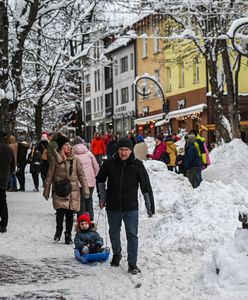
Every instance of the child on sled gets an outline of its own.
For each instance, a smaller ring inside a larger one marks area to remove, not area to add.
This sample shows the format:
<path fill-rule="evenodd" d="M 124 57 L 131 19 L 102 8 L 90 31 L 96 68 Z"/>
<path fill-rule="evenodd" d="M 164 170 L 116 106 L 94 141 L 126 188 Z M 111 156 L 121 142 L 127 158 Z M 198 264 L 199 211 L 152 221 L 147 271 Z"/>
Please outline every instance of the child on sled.
<path fill-rule="evenodd" d="M 103 240 L 99 234 L 96 230 L 96 225 L 93 223 L 91 223 L 90 217 L 89 213 L 86 212 L 79 216 L 77 220 L 78 224 L 76 226 L 76 233 L 77 231 L 74 241 L 75 247 L 79 252 L 82 256 L 83 255 L 91 253 L 96 253 L 101 252 L 101 249 L 103 245 Z"/>

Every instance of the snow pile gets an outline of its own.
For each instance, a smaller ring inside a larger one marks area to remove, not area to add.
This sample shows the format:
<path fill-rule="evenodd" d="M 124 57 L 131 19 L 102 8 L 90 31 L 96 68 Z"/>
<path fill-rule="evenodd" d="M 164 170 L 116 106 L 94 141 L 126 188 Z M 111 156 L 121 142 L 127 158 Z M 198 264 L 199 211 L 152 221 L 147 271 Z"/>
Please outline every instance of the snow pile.
<path fill-rule="evenodd" d="M 12 299 L 21 299 L 31 294 L 30 298 L 46 298 L 47 295 L 72 299 L 146 299 L 162 300 L 167 299 L 246 299 L 248 294 L 247 282 L 248 278 L 248 231 L 240 229 L 241 224 L 238 220 L 239 211 L 248 211 L 248 191 L 242 184 L 243 177 L 247 178 L 248 170 L 242 163 L 247 160 L 247 145 L 237 140 L 211 151 L 212 165 L 204 171 L 205 179 L 197 189 L 192 188 L 187 178 L 169 171 L 163 162 L 149 160 L 144 162 L 150 178 L 155 200 L 156 214 L 151 218 L 147 217 L 143 196 L 139 190 L 140 213 L 138 265 L 143 272 L 135 278 L 127 274 L 127 246 L 124 225 L 121 232 L 123 257 L 119 268 L 112 268 L 109 263 L 98 265 L 94 267 L 81 265 L 75 261 L 73 254 L 73 245 L 64 245 L 64 238 L 57 244 L 52 243 L 55 230 L 55 217 L 51 199 L 47 202 L 42 197 L 42 192 L 38 193 L 28 192 L 33 189 L 31 175 L 27 174 L 26 193 L 7 193 L 9 209 L 9 224 L 7 233 L 0 236 L 0 259 L 6 270 L 21 265 L 21 277 L 16 279 L 18 272 L 11 272 L 12 281 L 0 285 L 0 296 Z M 98 231 L 104 238 L 105 245 L 111 246 L 107 235 L 106 214 L 97 208 L 97 197 L 95 191 L 94 196 L 95 219 L 98 223 Z M 154 146 L 154 138 L 146 138 L 147 145 Z M 237 180 L 228 184 L 228 177 Z M 88 288 L 82 290 L 82 283 Z M 8 267 L 8 258 L 11 263 Z"/>
<path fill-rule="evenodd" d="M 212 150 L 210 154 L 211 164 L 208 168 L 203 171 L 203 178 L 208 181 L 221 180 L 223 183 L 228 184 L 238 181 L 243 187 L 248 188 L 247 164 L 248 158 L 248 147 L 245 143 L 238 139 L 236 139 L 231 142 L 223 145 Z"/>

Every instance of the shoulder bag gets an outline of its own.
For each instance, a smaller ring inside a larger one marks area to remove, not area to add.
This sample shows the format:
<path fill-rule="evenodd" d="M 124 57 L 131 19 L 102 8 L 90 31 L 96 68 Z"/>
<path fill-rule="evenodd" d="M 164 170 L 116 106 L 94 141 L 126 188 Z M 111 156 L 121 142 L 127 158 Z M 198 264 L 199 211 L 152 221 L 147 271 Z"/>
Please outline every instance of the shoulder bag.
<path fill-rule="evenodd" d="M 66 180 L 57 181 L 55 182 L 54 187 L 55 193 L 60 197 L 66 197 L 71 193 L 72 189 L 70 178 L 72 174 L 73 168 L 73 160 L 70 160 L 69 178 L 65 179 Z"/>

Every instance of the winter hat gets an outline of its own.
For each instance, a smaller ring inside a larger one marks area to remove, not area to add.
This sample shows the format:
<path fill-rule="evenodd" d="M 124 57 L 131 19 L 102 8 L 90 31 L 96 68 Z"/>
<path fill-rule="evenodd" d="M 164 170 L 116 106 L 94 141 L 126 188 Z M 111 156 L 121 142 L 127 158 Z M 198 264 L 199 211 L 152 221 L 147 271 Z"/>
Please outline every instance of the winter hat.
<path fill-rule="evenodd" d="M 117 150 L 122 147 L 124 147 L 129 148 L 132 152 L 133 150 L 133 145 L 132 141 L 127 138 L 121 138 L 117 143 Z"/>
<path fill-rule="evenodd" d="M 195 142 L 196 140 L 196 136 L 194 134 L 190 134 L 189 136 L 188 134 L 188 143 L 190 144 Z"/>
<path fill-rule="evenodd" d="M 136 136 L 137 142 L 144 142 L 144 139 L 142 135 L 138 135 L 137 138 Z"/>
<path fill-rule="evenodd" d="M 84 140 L 79 136 L 76 136 L 76 137 L 73 142 L 73 145 L 82 144 L 84 144 Z"/>
<path fill-rule="evenodd" d="M 164 135 L 158 134 L 155 136 L 155 139 L 157 139 L 161 141 L 162 142 L 164 137 L 162 136 Z"/>
<path fill-rule="evenodd" d="M 58 148 L 58 150 L 62 150 L 60 149 L 62 148 L 64 144 L 69 142 L 69 139 L 65 136 L 59 136 L 57 140 Z"/>
<path fill-rule="evenodd" d="M 90 226 L 91 223 L 90 216 L 88 212 L 85 212 L 77 218 L 78 225 L 79 224 L 81 223 L 79 222 L 86 221 Z"/>

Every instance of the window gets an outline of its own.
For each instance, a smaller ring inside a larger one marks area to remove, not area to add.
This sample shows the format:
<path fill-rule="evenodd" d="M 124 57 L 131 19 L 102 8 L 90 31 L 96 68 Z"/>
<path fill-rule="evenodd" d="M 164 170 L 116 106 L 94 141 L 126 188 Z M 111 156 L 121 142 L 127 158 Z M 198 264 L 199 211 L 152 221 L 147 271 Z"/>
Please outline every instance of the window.
<path fill-rule="evenodd" d="M 111 108 L 112 106 L 112 93 L 108 93 L 110 94 L 106 94 L 105 97 L 105 108 L 108 109 L 106 108 Z"/>
<path fill-rule="evenodd" d="M 100 71 L 98 68 L 97 72 L 98 80 L 98 92 L 100 89 Z"/>
<path fill-rule="evenodd" d="M 199 63 L 198 59 L 194 59 L 193 64 L 193 83 L 198 83 L 199 81 Z"/>
<path fill-rule="evenodd" d="M 159 48 L 160 44 L 159 33 L 160 33 L 159 29 L 157 29 L 155 30 L 153 36 L 154 34 L 153 45 L 153 51 L 154 53 L 158 53 L 160 50 L 160 46 Z"/>
<path fill-rule="evenodd" d="M 115 93 L 116 97 L 116 105 L 117 107 L 119 103 L 118 96 L 118 91 L 117 89 Z"/>
<path fill-rule="evenodd" d="M 94 71 L 94 75 L 95 85 L 95 93 L 97 90 L 97 71 Z"/>
<path fill-rule="evenodd" d="M 84 81 L 85 93 L 88 94 L 86 93 L 90 93 L 90 76 L 88 73 L 86 76 L 85 74 Z"/>
<path fill-rule="evenodd" d="M 97 97 L 97 111 L 101 110 L 100 109 L 99 97 Z"/>
<path fill-rule="evenodd" d="M 145 35 L 143 38 L 143 58 L 146 58 L 147 56 L 147 38 Z"/>
<path fill-rule="evenodd" d="M 127 103 L 128 101 L 128 87 L 124 88 L 122 88 L 121 91 L 121 104 Z"/>
<path fill-rule="evenodd" d="M 171 92 L 172 87 L 171 84 L 171 69 L 170 67 L 166 67 L 166 90 L 167 92 Z"/>
<path fill-rule="evenodd" d="M 94 71 L 95 86 L 95 92 L 99 91 L 100 89 L 100 70 L 99 69 L 96 71 Z"/>
<path fill-rule="evenodd" d="M 101 110 L 103 110 L 103 97 L 101 95 L 100 99 L 101 105 Z"/>
<path fill-rule="evenodd" d="M 134 55 L 132 52 L 130 55 L 130 69 L 133 70 L 134 68 Z"/>
<path fill-rule="evenodd" d="M 178 65 L 179 73 L 179 86 L 180 88 L 184 87 L 184 65 L 185 64 L 181 63 Z"/>
<path fill-rule="evenodd" d="M 96 99 L 94 97 L 94 112 L 96 112 Z"/>
<path fill-rule="evenodd" d="M 136 100 L 134 99 L 135 97 L 134 92 L 135 94 L 135 88 L 133 84 L 131 87 L 132 97 L 131 101 L 132 101 Z"/>
<path fill-rule="evenodd" d="M 91 103 L 92 102 L 88 101 L 86 103 L 86 115 L 89 114 L 91 114 Z"/>
<path fill-rule="evenodd" d="M 120 62 L 121 64 L 120 68 L 121 66 L 120 73 L 124 73 L 124 72 L 128 71 L 128 56 L 124 56 L 126 57 L 121 58 Z"/>

